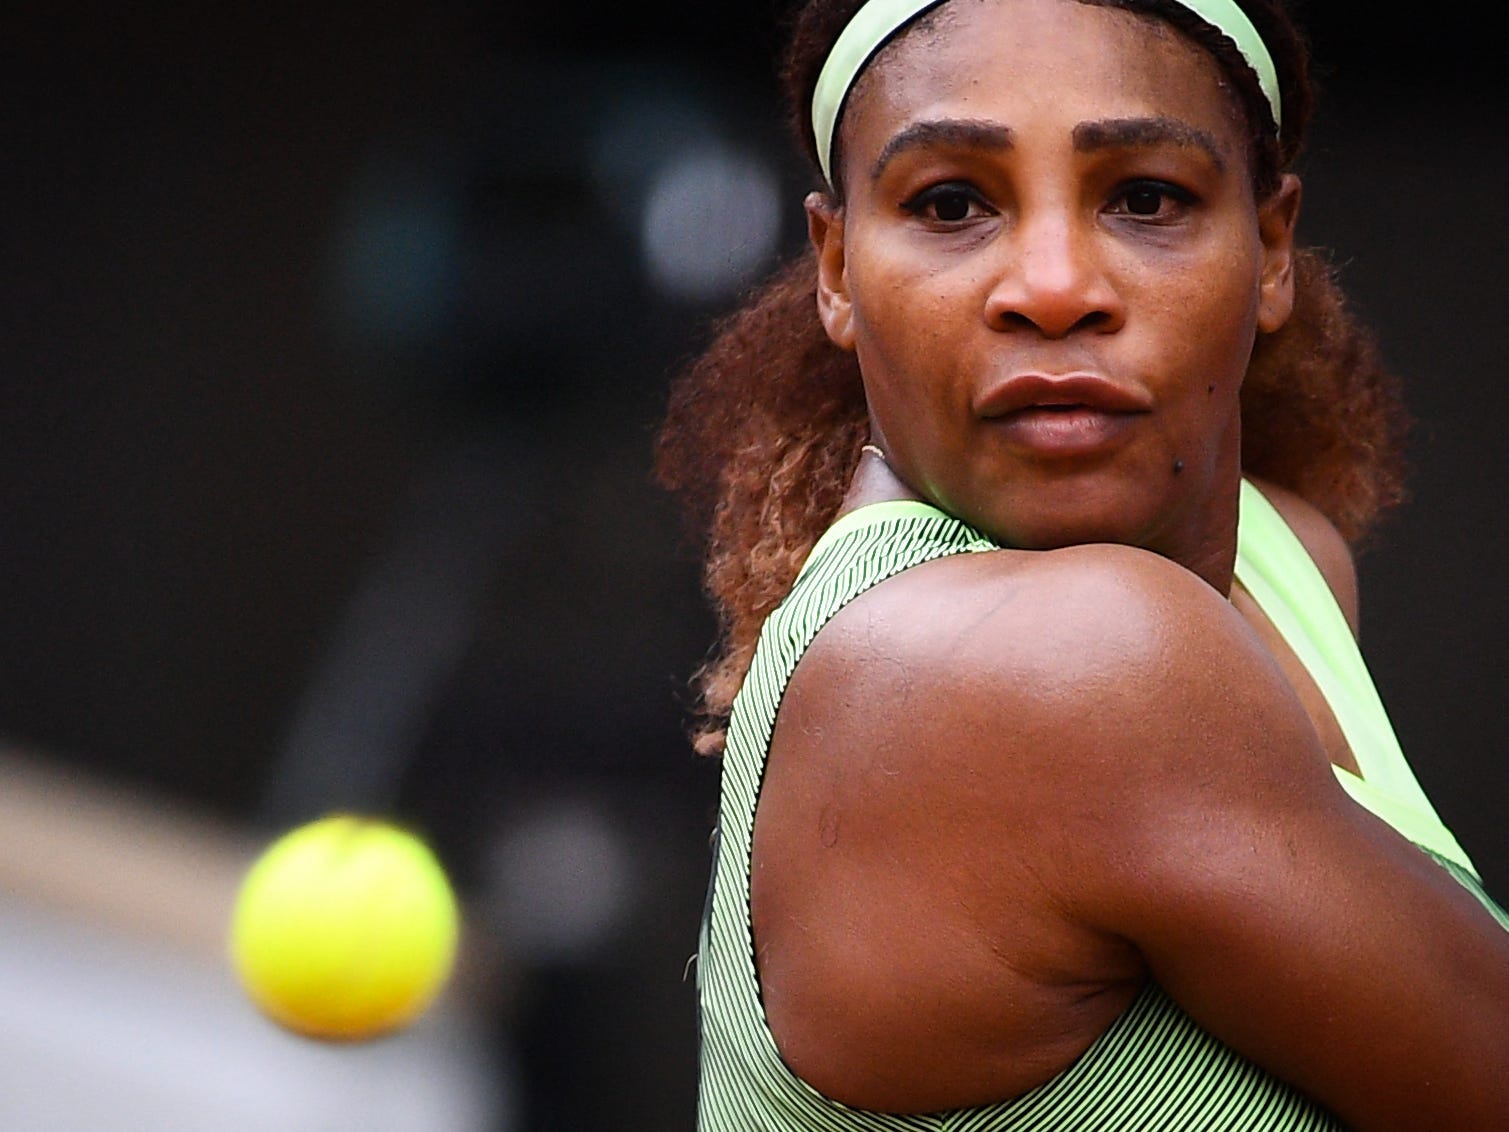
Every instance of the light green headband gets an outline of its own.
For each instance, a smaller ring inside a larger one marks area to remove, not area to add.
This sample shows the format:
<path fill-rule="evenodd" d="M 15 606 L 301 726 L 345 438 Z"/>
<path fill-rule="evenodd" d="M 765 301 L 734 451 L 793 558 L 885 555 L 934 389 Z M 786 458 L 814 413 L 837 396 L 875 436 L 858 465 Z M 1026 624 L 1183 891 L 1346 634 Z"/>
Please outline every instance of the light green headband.
<path fill-rule="evenodd" d="M 831 161 L 833 136 L 839 113 L 854 81 L 873 55 L 903 26 L 944 0 L 867 0 L 852 17 L 832 48 L 817 81 L 812 102 L 812 117 L 817 155 L 825 177 L 832 184 Z M 1276 68 L 1257 30 L 1234 0 L 1177 0 L 1182 5 L 1230 39 L 1255 74 L 1272 111 L 1275 124 L 1281 122 L 1281 100 Z"/>

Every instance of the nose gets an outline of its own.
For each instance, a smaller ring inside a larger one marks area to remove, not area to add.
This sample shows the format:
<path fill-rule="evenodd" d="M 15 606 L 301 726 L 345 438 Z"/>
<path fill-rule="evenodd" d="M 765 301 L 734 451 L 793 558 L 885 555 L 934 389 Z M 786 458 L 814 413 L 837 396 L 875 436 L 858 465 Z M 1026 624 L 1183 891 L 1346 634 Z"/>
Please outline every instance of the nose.
<path fill-rule="evenodd" d="M 1052 340 L 1082 331 L 1111 332 L 1123 325 L 1125 314 L 1122 298 L 1106 271 L 1095 233 L 1076 223 L 1072 215 L 1056 212 L 1023 217 L 1001 245 L 1001 267 L 986 300 L 985 316 L 990 327 L 1003 331 L 1030 330 Z"/>

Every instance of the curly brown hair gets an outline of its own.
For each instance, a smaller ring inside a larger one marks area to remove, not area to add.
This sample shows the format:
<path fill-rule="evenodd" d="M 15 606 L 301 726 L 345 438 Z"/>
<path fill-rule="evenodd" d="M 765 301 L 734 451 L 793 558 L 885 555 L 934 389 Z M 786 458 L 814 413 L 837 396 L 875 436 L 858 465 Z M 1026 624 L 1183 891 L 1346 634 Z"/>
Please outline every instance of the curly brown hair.
<path fill-rule="evenodd" d="M 695 677 L 700 701 L 693 741 L 700 753 L 720 752 L 727 715 L 750 662 L 762 622 L 788 592 L 802 563 L 838 510 L 868 433 L 865 397 L 855 357 L 831 344 L 817 316 L 815 255 L 809 250 L 785 264 L 739 308 L 715 324 L 710 344 L 673 382 L 656 449 L 655 474 L 661 485 L 679 496 L 694 534 L 704 544 L 704 587 L 721 623 L 717 646 Z M 1404 443 L 1409 423 L 1397 379 L 1384 367 L 1374 335 L 1354 316 L 1327 255 L 1313 247 L 1296 253 L 1295 310 L 1281 331 L 1258 337 L 1242 390 L 1243 471 L 1291 489 L 1319 509 L 1354 547 L 1362 543 L 1384 513 L 1403 499 Z M 1307 48 L 1299 31 L 1278 0 L 1244 0 L 1242 6 L 1265 39 L 1280 76 L 1283 106 L 1281 133 L 1249 68 L 1226 40 L 1173 0 L 1078 0 L 1135 11 L 1168 22 L 1212 53 L 1231 79 L 1250 126 L 1254 188 L 1261 199 L 1299 156 L 1314 101 Z M 862 0 L 810 0 L 795 13 L 782 68 L 790 127 L 811 159 L 812 135 L 806 108 L 826 52 Z M 828 190 L 841 199 L 841 184 Z"/>

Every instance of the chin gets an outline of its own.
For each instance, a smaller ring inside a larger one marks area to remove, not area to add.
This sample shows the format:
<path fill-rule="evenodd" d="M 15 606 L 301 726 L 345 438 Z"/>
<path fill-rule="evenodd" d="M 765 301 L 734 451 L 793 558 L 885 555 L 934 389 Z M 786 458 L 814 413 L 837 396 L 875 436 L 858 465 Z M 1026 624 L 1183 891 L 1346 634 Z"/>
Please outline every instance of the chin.
<path fill-rule="evenodd" d="M 1160 529 L 1160 510 L 1155 501 L 1128 497 L 1120 492 L 1097 498 L 1098 493 L 1072 487 L 1064 493 L 1033 490 L 1029 498 L 1006 501 L 975 519 L 962 516 L 1001 545 L 1022 549 L 1043 550 L 1098 543 L 1112 543 L 1135 546 L 1150 546 L 1156 539 L 1153 533 Z"/>
<path fill-rule="evenodd" d="M 1053 550 L 1067 547 L 1097 544 L 1143 545 L 1143 540 L 1119 523 L 1086 523 L 1070 525 L 1059 524 L 1054 525 L 1013 524 L 1011 528 L 997 532 L 987 532 L 998 543 L 1011 548 L 1029 550 Z"/>
<path fill-rule="evenodd" d="M 1220 530 L 1226 508 L 1220 505 L 1219 477 L 1212 476 L 1210 463 L 1193 454 L 1185 474 L 1157 476 L 1164 460 L 1139 462 L 1131 467 L 1102 468 L 1080 475 L 1025 477 L 986 497 L 977 497 L 978 511 L 974 517 L 955 511 L 1003 546 L 1040 550 L 1104 543 L 1138 547 L 1178 558 L 1178 548 L 1207 544 L 1212 530 Z"/>

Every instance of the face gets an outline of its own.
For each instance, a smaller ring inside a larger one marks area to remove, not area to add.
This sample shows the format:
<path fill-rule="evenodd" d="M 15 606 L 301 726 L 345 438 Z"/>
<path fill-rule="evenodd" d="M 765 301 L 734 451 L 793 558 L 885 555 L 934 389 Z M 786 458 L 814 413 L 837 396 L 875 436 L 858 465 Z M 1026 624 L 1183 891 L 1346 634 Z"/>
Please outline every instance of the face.
<path fill-rule="evenodd" d="M 1099 540 L 1141 545 L 1186 562 L 1231 547 L 1240 469 L 1239 389 L 1257 331 L 1278 329 L 1291 307 L 1290 254 L 1299 187 L 1292 179 L 1268 202 L 1254 202 L 1243 121 L 1215 60 L 1159 22 L 1069 0 L 950 0 L 933 24 L 914 29 L 877 57 L 850 97 L 840 128 L 844 205 L 809 199 L 810 230 L 819 253 L 819 308 L 831 339 L 858 354 L 874 432 L 896 473 L 920 495 L 1010 545 L 1037 549 Z"/>

